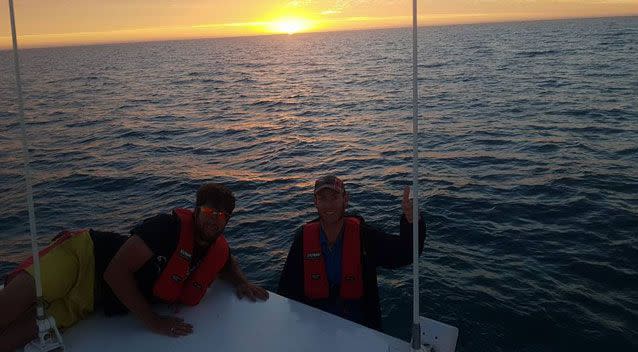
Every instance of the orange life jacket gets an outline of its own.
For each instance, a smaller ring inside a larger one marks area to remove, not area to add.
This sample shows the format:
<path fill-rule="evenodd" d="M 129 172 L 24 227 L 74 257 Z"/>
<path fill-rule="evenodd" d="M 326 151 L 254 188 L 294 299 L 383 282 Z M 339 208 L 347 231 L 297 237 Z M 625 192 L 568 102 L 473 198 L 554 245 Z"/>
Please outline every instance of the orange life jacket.
<path fill-rule="evenodd" d="M 341 266 L 341 274 L 340 297 L 349 300 L 362 298 L 363 290 L 360 232 L 360 219 L 353 217 L 347 217 L 344 219 L 345 229 L 343 236 L 343 242 Z M 320 236 L 320 222 L 311 222 L 303 226 L 303 252 L 304 274 L 304 292 L 306 297 L 310 299 L 324 299 L 329 297 L 329 285 L 326 270 L 325 262 L 321 251 Z"/>
<path fill-rule="evenodd" d="M 190 306 L 198 304 L 208 288 L 222 269 L 229 258 L 229 247 L 222 233 L 209 248 L 205 256 L 195 271 L 189 274 L 194 243 L 193 233 L 194 225 L 193 211 L 185 209 L 175 209 L 175 214 L 179 217 L 181 226 L 178 245 L 153 287 L 153 294 L 165 302 L 179 302 Z"/>

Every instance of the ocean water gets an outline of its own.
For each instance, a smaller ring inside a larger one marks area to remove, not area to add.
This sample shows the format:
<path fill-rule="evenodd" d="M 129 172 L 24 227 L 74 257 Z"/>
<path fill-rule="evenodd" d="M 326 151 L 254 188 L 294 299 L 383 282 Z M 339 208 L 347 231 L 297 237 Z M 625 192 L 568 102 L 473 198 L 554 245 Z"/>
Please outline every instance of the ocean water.
<path fill-rule="evenodd" d="M 425 252 L 420 259 L 422 315 L 460 327 L 458 351 L 637 351 L 638 339 L 638 17 L 420 28 L 419 54 L 420 86 L 420 201 L 429 229 Z M 88 227 L 125 233 L 143 218 L 192 204 L 197 186 L 208 181 L 223 182 L 235 192 L 239 203 L 226 235 L 248 277 L 274 291 L 295 229 L 313 217 L 312 185 L 315 178 L 332 171 L 342 177 L 350 194 L 350 210 L 390 233 L 397 233 L 402 187 L 411 183 L 411 33 L 409 29 L 383 30 L 23 50 L 21 54 L 38 229 L 42 245 L 62 229 Z M 30 252 L 17 108 L 11 52 L 0 53 L 0 274 L 6 273 Z M 380 271 L 379 278 L 385 332 L 408 340 L 411 315 L 411 267 Z"/>

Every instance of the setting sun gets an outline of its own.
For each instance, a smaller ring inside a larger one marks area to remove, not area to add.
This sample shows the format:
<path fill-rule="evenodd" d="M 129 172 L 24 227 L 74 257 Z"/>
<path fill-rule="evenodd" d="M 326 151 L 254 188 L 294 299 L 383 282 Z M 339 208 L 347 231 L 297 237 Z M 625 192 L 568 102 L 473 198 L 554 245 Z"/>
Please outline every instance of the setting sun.
<path fill-rule="evenodd" d="M 285 18 L 272 21 L 267 27 L 268 31 L 275 33 L 283 33 L 292 34 L 306 31 L 310 30 L 313 26 L 312 21 L 306 19 L 298 18 Z"/>
<path fill-rule="evenodd" d="M 375 1 L 349 0 L 244 0 L 231 2 L 195 0 L 145 0 L 127 1 L 81 0 L 52 1 L 48 0 L 15 1 L 19 41 L 22 48 L 146 41 L 174 40 L 298 33 L 408 27 L 413 23 L 408 1 L 382 0 Z M 621 16 L 638 16 L 638 0 L 539 0 L 531 1 L 515 0 L 481 0 L 435 1 L 427 0 L 428 6 L 419 9 L 418 25 L 425 26 L 570 18 Z M 0 11 L 0 50 L 11 48 L 12 42 L 10 28 L 9 24 L 8 12 L 5 8 Z"/>

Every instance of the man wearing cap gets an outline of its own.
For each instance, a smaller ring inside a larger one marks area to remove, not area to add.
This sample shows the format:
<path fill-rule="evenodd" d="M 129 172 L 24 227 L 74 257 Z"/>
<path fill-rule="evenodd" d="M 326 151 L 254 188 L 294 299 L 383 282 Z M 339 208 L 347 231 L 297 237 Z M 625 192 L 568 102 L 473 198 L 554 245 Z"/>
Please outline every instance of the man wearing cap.
<path fill-rule="evenodd" d="M 314 201 L 319 217 L 301 227 L 296 233 L 279 281 L 278 294 L 312 306 L 374 329 L 381 330 L 381 317 L 377 279 L 377 267 L 398 268 L 412 263 L 412 205 L 409 199 L 409 187 L 404 188 L 399 236 L 387 234 L 364 223 L 363 217 L 345 214 L 348 203 L 348 197 L 343 181 L 332 174 L 316 179 L 314 191 Z M 425 236 L 425 226 L 421 215 L 419 220 L 419 253 L 422 253 Z"/>

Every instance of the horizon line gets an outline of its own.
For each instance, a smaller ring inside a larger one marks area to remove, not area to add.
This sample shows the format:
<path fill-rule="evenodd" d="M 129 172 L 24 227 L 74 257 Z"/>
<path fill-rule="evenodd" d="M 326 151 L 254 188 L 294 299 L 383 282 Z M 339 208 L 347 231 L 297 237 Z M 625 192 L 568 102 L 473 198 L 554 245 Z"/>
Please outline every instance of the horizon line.
<path fill-rule="evenodd" d="M 36 45 L 27 47 L 19 47 L 18 50 L 42 49 L 53 48 L 65 48 L 91 46 L 135 44 L 167 42 L 182 41 L 214 40 L 222 39 L 249 38 L 280 36 L 299 36 L 326 33 L 333 33 L 350 32 L 412 28 L 412 25 L 402 26 L 389 25 L 391 26 L 383 26 L 364 28 L 325 30 L 302 32 L 292 34 L 280 33 L 249 34 L 243 35 L 211 36 L 184 38 L 176 38 L 154 39 L 144 40 L 95 42 L 79 43 L 63 43 L 59 45 L 53 44 L 48 44 L 41 46 Z M 638 17 L 638 13 L 635 14 L 599 16 L 542 18 L 534 19 L 481 21 L 461 23 L 437 24 L 419 24 L 417 28 L 430 27 L 446 27 L 491 24 L 522 23 L 550 21 L 579 20 L 588 20 L 608 18 L 625 18 Z M 13 50 L 12 46 L 0 46 L 0 52 Z M 7 38 L 12 42 L 11 36 L 2 38 Z M 59 35 L 72 34 L 70 33 L 64 33 Z"/>

